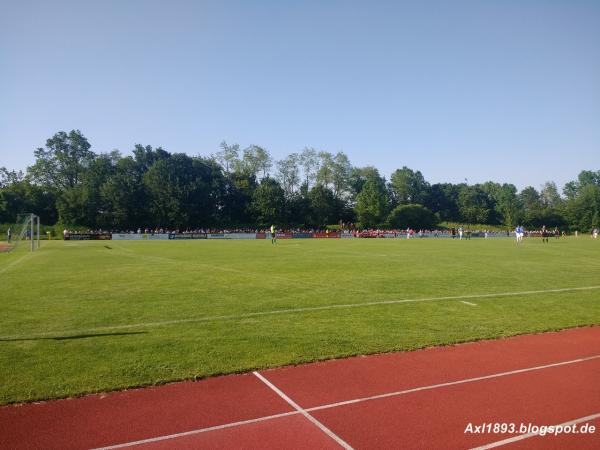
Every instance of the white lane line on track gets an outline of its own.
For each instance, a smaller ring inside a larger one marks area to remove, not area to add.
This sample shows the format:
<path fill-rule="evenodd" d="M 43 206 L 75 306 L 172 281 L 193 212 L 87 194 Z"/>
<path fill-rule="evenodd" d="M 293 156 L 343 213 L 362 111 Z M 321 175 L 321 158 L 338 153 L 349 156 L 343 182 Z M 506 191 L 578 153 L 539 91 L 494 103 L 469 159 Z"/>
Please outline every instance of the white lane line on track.
<path fill-rule="evenodd" d="M 351 446 L 333 432 L 296 403 L 283 392 L 258 372 L 254 370 L 253 374 L 258 378 L 303 416 L 316 426 L 336 442 L 343 448 L 347 450 L 354 450 Z"/>
<path fill-rule="evenodd" d="M 519 296 L 595 290 L 600 290 L 600 286 L 587 286 L 585 287 L 578 287 L 542 290 L 480 294 L 408 299 L 345 304 L 337 304 L 311 307 L 282 309 L 241 314 L 216 316 L 137 323 L 72 330 L 55 331 L 30 335 L 12 335 L 0 336 L 0 340 L 7 340 L 32 339 L 44 337 L 58 336 L 62 337 L 66 334 L 78 334 L 100 332 L 133 328 L 154 327 L 188 323 L 197 323 L 227 320 L 237 320 L 255 317 L 274 315 L 300 313 L 318 311 L 388 305 L 451 300 L 474 299 Z"/>
<path fill-rule="evenodd" d="M 505 445 L 525 439 L 537 436 L 541 433 L 539 432 L 533 433 L 533 432 L 516 436 L 499 441 L 494 442 L 478 447 L 470 449 L 473 450 L 485 450 Z M 552 426 L 557 427 L 565 427 L 575 425 L 583 422 L 587 422 L 595 419 L 600 418 L 600 413 L 593 414 L 583 417 L 559 424 Z M 551 436 L 554 434 L 550 433 L 545 436 Z"/>
<path fill-rule="evenodd" d="M 436 389 L 456 385 L 496 378 L 517 374 L 535 371 L 593 360 L 600 359 L 600 354 L 587 357 L 544 365 L 493 374 L 488 375 L 432 385 L 419 387 L 411 389 L 382 394 L 329 404 L 319 406 L 305 409 L 306 413 L 358 403 L 396 396 L 404 395 L 416 392 Z M 295 411 L 268 416 L 216 426 L 156 437 L 143 440 L 135 441 L 99 448 L 93 450 L 104 450 L 122 448 L 153 442 L 174 439 L 191 435 L 234 427 L 300 414 L 300 411 Z"/>
<path fill-rule="evenodd" d="M 146 444 L 156 442 L 184 437 L 198 434 L 212 431 L 216 431 L 239 426 L 261 422 L 275 419 L 299 414 L 298 410 L 284 413 L 236 422 L 229 423 L 221 425 L 178 433 L 151 438 L 119 444 L 103 447 L 92 449 L 95 450 L 105 450 L 123 448 Z"/>
<path fill-rule="evenodd" d="M 461 301 L 461 303 L 472 306 L 477 306 L 477 304 L 466 301 Z"/>
<path fill-rule="evenodd" d="M 596 355 L 588 357 L 539 366 L 482 376 L 455 381 L 426 386 L 383 394 L 335 403 L 309 408 L 306 410 L 309 412 L 332 408 L 369 401 L 408 394 L 416 392 L 431 390 L 451 386 L 480 381 L 518 374 L 545 369 L 567 365 L 583 362 L 596 359 L 600 359 L 600 355 Z"/>

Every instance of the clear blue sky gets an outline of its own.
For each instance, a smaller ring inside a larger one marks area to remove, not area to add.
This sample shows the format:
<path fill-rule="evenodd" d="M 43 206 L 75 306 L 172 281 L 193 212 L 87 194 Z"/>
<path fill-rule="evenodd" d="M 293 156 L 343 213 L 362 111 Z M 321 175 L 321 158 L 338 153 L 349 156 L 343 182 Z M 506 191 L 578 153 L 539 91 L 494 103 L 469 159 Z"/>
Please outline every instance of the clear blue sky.
<path fill-rule="evenodd" d="M 118 149 L 127 155 L 135 143 L 163 146 L 167 151 L 206 155 L 217 152 L 220 142 L 263 145 L 277 160 L 308 145 L 329 152 L 345 151 L 355 166 L 374 165 L 386 176 L 403 165 L 422 171 L 429 182 L 493 181 L 512 182 L 520 188 L 553 180 L 561 186 L 584 169 L 600 170 L 600 1 L 397 1 L 150 1 L 35 1 L 5 1 L 0 18 L 0 166 L 20 170 L 33 163 L 33 151 L 59 130 L 81 129 L 97 153 Z"/>

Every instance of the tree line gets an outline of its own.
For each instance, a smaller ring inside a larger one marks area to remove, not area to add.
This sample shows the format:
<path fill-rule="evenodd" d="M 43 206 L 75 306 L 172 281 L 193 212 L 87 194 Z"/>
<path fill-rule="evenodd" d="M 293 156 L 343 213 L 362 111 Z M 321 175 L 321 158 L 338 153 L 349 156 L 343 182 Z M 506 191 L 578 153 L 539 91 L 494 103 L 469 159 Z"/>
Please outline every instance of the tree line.
<path fill-rule="evenodd" d="M 36 212 L 46 224 L 61 224 L 106 229 L 134 229 L 140 227 L 161 227 L 184 230 L 198 228 L 245 228 L 264 227 L 274 224 L 288 228 L 320 228 L 329 224 L 354 224 L 358 227 L 431 228 L 442 221 L 512 226 L 522 224 L 530 228 L 555 227 L 584 231 L 600 225 L 600 171 L 583 171 L 560 192 L 554 182 L 546 182 L 539 191 L 530 186 L 520 191 L 512 184 L 489 181 L 481 184 L 428 183 L 419 170 L 403 167 L 394 171 L 387 181 L 374 166 L 355 167 L 343 152 L 333 153 L 306 148 L 276 162 L 265 148 L 255 145 L 244 148 L 223 142 L 216 154 L 208 156 L 191 156 L 181 153 L 171 153 L 160 147 L 136 145 L 131 156 L 124 156 L 118 151 L 96 154 L 83 134 L 78 129 L 67 133 L 62 131 L 47 140 L 45 147 L 35 150 L 35 163 L 24 172 L 0 168 L 0 223 L 13 223 L 19 213 Z"/>

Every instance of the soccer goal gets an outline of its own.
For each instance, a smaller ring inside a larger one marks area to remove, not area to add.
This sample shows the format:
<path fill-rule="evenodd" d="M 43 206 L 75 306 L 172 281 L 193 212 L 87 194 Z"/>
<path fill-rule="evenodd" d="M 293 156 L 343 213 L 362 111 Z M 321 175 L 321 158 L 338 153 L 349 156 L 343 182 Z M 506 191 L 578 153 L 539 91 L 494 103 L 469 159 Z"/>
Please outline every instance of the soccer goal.
<path fill-rule="evenodd" d="M 12 239 L 12 251 L 21 245 L 23 245 L 24 240 L 30 251 L 34 251 L 40 247 L 40 217 L 32 213 L 27 213 L 17 215 L 17 224 L 15 228 L 16 233 L 14 235 L 14 239 Z"/>

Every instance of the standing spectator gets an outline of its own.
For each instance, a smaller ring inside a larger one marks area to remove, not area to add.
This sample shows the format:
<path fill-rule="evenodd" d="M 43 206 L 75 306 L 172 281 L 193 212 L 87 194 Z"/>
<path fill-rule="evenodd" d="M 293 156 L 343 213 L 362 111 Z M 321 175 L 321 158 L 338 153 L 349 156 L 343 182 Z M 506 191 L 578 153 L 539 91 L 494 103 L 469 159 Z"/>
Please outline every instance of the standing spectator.
<path fill-rule="evenodd" d="M 11 236 L 12 232 L 11 231 L 11 227 L 9 227 L 7 231 L 7 240 L 10 245 L 11 242 Z"/>

